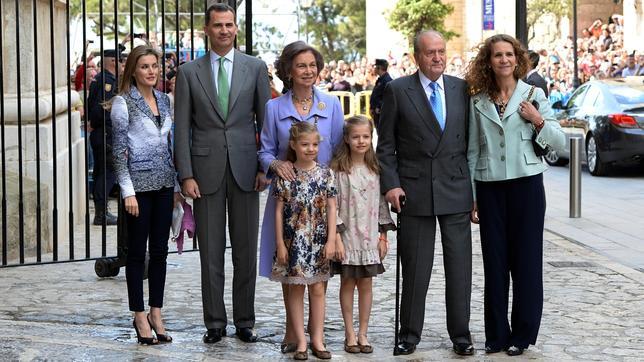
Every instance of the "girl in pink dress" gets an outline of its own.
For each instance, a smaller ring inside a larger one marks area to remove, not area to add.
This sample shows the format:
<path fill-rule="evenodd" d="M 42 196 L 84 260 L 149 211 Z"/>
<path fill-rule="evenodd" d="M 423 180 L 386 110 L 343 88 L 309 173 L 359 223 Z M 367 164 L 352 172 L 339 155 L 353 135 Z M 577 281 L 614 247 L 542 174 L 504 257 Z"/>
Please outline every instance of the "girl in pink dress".
<path fill-rule="evenodd" d="M 336 175 L 338 213 L 336 243 L 337 254 L 342 261 L 333 264 L 333 272 L 341 275 L 340 301 L 345 327 L 345 351 L 349 353 L 371 353 L 373 349 L 366 338 L 372 302 L 372 277 L 385 272 L 381 261 L 388 251 L 387 230 L 394 230 L 395 227 L 383 196 L 380 192 L 379 175 L 380 168 L 372 144 L 373 123 L 365 116 L 355 116 L 347 119 L 343 131 L 343 143 L 338 149 L 331 163 L 331 167 Z M 353 325 L 353 312 L 354 290 L 358 287 L 359 331 L 356 335 Z"/>

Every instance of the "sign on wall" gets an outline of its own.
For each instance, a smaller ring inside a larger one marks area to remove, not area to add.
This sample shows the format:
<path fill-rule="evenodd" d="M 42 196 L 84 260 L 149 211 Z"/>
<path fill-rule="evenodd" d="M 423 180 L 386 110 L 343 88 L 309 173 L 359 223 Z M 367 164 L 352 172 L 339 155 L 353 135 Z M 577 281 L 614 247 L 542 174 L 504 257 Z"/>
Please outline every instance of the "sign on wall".
<path fill-rule="evenodd" d="M 494 30 L 494 0 L 483 0 L 482 3 L 483 9 L 482 13 L 483 21 L 483 30 Z"/>

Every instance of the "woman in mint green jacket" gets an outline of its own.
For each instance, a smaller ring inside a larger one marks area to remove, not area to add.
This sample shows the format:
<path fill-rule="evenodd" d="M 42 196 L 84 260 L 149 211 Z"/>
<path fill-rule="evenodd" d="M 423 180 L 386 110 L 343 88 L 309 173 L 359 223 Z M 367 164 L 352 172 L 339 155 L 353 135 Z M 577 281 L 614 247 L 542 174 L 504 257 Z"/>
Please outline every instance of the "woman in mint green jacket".
<path fill-rule="evenodd" d="M 470 64 L 465 78 L 471 90 L 468 149 L 468 162 L 472 178 L 475 201 L 471 218 L 473 223 L 480 223 L 480 229 L 485 275 L 485 313 L 486 353 L 492 353 L 506 350 L 508 355 L 519 355 L 531 344 L 535 345 L 540 323 L 543 304 L 542 266 L 544 218 L 546 205 L 542 174 L 547 167 L 536 154 L 532 139 L 535 132 L 537 147 L 563 149 L 565 137 L 542 90 L 531 86 L 521 81 L 528 71 L 527 52 L 517 40 L 502 33 L 488 38 L 479 48 L 479 53 Z M 511 323 L 508 322 L 509 279 L 512 278 L 513 293 Z"/>

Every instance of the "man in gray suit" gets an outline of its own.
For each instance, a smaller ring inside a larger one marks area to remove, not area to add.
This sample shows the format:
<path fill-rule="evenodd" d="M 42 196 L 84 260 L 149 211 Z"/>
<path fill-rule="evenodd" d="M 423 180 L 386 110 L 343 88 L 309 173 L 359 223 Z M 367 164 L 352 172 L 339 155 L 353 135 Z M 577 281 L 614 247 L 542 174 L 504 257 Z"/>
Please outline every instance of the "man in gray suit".
<path fill-rule="evenodd" d="M 403 284 L 400 315 L 401 325 L 397 350 L 400 354 L 412 354 L 421 338 L 425 308 L 425 301 L 433 264 L 436 224 L 440 224 L 445 269 L 446 289 L 447 327 L 456 354 L 470 355 L 474 352 L 469 329 L 471 286 L 471 232 L 469 214 L 474 206 L 466 156 L 468 126 L 469 98 L 464 80 L 442 74 L 446 64 L 446 44 L 441 34 L 434 31 L 423 31 L 414 38 L 414 55 L 420 71 L 412 75 L 396 79 L 389 83 L 385 91 L 378 132 L 379 137 L 377 153 L 382 169 L 380 177 L 381 189 L 387 201 L 400 211 L 399 197 L 405 195 L 406 201 L 401 213 L 401 231 L 397 249 L 401 257 Z"/>
<path fill-rule="evenodd" d="M 234 10 L 226 4 L 214 4 L 207 9 L 204 31 L 210 39 L 211 51 L 204 56 L 180 67 L 176 81 L 175 122 L 175 156 L 184 195 L 194 199 L 195 214 L 201 261 L 201 277 L 204 318 L 207 332 L 203 339 L 205 343 L 216 343 L 225 335 L 227 320 L 224 299 L 224 254 L 226 243 L 226 210 L 228 210 L 230 237 L 234 270 L 233 283 L 233 317 L 237 336 L 245 342 L 255 342 L 257 338 L 253 329 L 255 321 L 254 305 L 259 203 L 258 191 L 265 186 L 264 178 L 258 168 L 256 134 L 261 129 L 266 102 L 271 98 L 266 65 L 261 61 L 235 50 L 233 45 L 237 30 Z"/>

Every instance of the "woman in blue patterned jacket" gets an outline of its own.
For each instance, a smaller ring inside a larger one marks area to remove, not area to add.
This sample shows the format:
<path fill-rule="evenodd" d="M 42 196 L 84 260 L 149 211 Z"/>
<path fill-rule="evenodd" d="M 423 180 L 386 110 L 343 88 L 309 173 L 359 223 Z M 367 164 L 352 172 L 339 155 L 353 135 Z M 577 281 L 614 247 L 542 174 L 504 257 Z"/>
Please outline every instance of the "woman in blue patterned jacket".
<path fill-rule="evenodd" d="M 111 101 L 111 117 L 113 125 L 113 154 L 115 171 L 125 205 L 128 235 L 128 253 L 126 263 L 126 275 L 130 310 L 135 313 L 133 323 L 139 343 L 147 345 L 173 341 L 165 331 L 161 314 L 165 282 L 169 232 L 171 226 L 173 205 L 181 200 L 173 159 L 171 139 L 172 118 L 168 96 L 154 88 L 158 80 L 159 55 L 152 47 L 140 46 L 133 49 L 128 57 L 119 87 L 120 93 Z M 149 239 L 149 260 L 148 273 L 150 314 L 146 316 L 143 295 L 143 280 L 146 246 Z"/>

